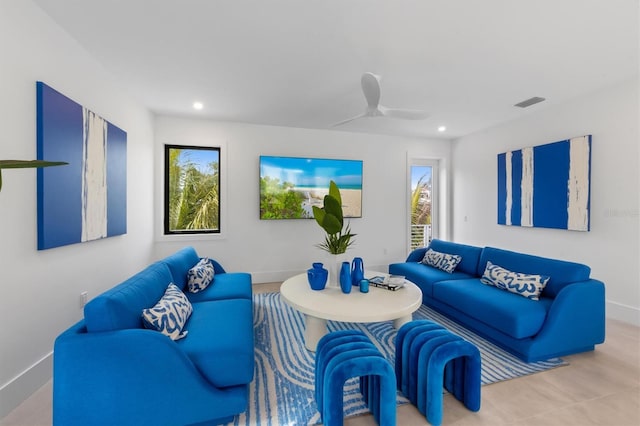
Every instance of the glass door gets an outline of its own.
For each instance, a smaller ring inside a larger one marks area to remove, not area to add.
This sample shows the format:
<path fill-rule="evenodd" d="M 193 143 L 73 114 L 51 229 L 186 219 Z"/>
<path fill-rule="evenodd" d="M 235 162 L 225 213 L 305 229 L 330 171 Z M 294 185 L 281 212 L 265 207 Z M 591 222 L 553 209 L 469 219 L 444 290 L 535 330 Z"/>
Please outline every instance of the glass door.
<path fill-rule="evenodd" d="M 437 162 L 426 160 L 412 160 L 410 166 L 409 211 L 410 213 L 410 250 L 420 247 L 427 246 L 434 236 L 436 220 L 437 186 Z"/>

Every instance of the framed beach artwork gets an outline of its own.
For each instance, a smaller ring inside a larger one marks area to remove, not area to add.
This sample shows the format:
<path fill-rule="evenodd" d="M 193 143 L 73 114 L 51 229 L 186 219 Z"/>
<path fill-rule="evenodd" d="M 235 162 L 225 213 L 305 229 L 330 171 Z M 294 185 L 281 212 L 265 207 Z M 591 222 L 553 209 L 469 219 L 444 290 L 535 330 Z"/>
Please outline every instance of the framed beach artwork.
<path fill-rule="evenodd" d="M 260 156 L 259 162 L 260 180 L 260 219 L 266 220 L 279 219 L 313 219 L 312 206 L 322 207 L 324 196 L 328 194 L 329 183 L 332 179 L 339 187 L 343 205 L 344 218 L 357 218 L 362 217 L 362 192 L 363 164 L 361 160 Z"/>
<path fill-rule="evenodd" d="M 69 162 L 63 167 L 37 169 L 37 195 L 38 249 L 42 250 L 125 234 L 127 230 L 126 211 L 126 150 L 127 136 L 126 132 L 42 82 L 37 82 L 37 158 Z"/>
<path fill-rule="evenodd" d="M 580 231 L 589 231 L 591 203 L 590 194 L 591 145 L 592 139 L 591 134 L 566 140 L 507 152 L 498 154 L 497 163 L 498 180 L 497 201 L 497 218 L 498 224 L 514 226 L 551 228 Z"/>

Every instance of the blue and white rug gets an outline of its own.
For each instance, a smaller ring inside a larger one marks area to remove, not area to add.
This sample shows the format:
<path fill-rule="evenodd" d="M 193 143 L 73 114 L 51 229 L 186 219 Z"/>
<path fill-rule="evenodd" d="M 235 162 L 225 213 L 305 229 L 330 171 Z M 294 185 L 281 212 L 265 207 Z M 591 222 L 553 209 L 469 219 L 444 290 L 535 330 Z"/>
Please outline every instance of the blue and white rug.
<path fill-rule="evenodd" d="M 255 376 L 249 391 L 249 405 L 247 411 L 235 418 L 234 425 L 259 426 L 295 426 L 321 423 L 317 410 L 314 397 L 314 379 L 315 353 L 308 351 L 303 344 L 304 316 L 285 303 L 278 293 L 254 294 Z M 412 315 L 414 319 L 431 319 L 473 343 L 479 348 L 482 360 L 482 385 L 489 384 L 531 374 L 568 364 L 559 358 L 535 363 L 526 363 L 474 334 L 424 305 Z M 328 327 L 330 331 L 355 328 L 363 330 L 393 365 L 395 356 L 395 331 L 391 321 L 365 324 L 353 323 L 342 323 L 330 321 Z M 359 392 L 358 382 L 355 378 L 347 381 L 344 388 L 344 409 L 346 417 L 368 412 Z M 409 402 L 399 393 L 397 403 L 402 404 Z"/>

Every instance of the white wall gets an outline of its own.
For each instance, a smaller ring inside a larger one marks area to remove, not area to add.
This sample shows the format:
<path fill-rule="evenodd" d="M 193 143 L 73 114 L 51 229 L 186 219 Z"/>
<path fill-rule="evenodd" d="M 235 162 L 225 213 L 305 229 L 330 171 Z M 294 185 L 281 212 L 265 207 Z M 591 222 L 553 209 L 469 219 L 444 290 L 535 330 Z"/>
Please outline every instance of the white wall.
<path fill-rule="evenodd" d="M 363 217 L 350 219 L 352 231 L 357 234 L 356 243 L 348 252 L 351 257 L 361 256 L 367 268 L 377 267 L 386 269 L 389 263 L 405 259 L 407 250 L 407 156 L 442 159 L 441 172 L 446 175 L 449 171 L 450 141 L 414 139 L 333 131 L 301 129 L 165 117 L 156 117 L 156 236 L 162 233 L 162 202 L 163 144 L 176 144 L 222 146 L 222 169 L 223 186 L 222 203 L 228 209 L 222 219 L 223 236 L 219 238 L 208 236 L 195 241 L 183 236 L 168 240 L 160 237 L 156 243 L 156 257 L 160 258 L 187 244 L 193 245 L 200 254 L 216 258 L 227 270 L 251 272 L 255 283 L 281 280 L 308 269 L 313 261 L 323 261 L 327 254 L 313 246 L 323 240 L 324 233 L 314 220 L 259 220 L 259 155 L 272 155 L 357 159 L 363 160 Z M 446 225 L 446 212 L 442 216 Z"/>
<path fill-rule="evenodd" d="M 0 324 L 0 418 L 32 392 L 51 378 L 51 353 L 55 337 L 83 316 L 78 297 L 82 291 L 88 291 L 90 298 L 107 289 L 150 262 L 152 248 L 153 182 L 153 117 L 130 98 L 88 54 L 30 1 L 0 1 L 0 120 L 1 124 L 0 159 L 36 159 L 36 80 L 44 82 L 128 132 L 128 233 L 124 236 L 37 252 L 36 203 L 36 170 L 6 170 L 2 172 L 3 186 L 0 197 Z"/>
<path fill-rule="evenodd" d="M 535 112 L 522 119 L 462 138 L 453 144 L 453 236 L 456 241 L 492 246 L 584 263 L 592 268 L 592 277 L 602 280 L 606 284 L 607 316 L 640 325 L 640 294 L 639 243 L 640 227 L 639 192 L 639 131 L 638 82 L 637 78 L 604 90 Z M 502 226 L 498 225 L 496 212 L 497 154 L 509 150 L 553 142 L 592 133 L 591 204 L 591 231 L 587 232 Z"/>

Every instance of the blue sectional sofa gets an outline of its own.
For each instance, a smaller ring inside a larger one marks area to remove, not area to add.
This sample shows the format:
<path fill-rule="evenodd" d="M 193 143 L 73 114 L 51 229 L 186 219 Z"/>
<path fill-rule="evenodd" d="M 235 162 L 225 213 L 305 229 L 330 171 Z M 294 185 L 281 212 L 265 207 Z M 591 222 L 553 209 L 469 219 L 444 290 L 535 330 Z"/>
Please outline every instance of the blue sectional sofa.
<path fill-rule="evenodd" d="M 404 262 L 389 265 L 389 274 L 403 275 L 420 287 L 423 293 L 423 303 L 472 330 L 525 361 L 530 362 L 591 350 L 605 339 L 605 288 L 603 282 L 590 278 L 590 269 L 587 265 L 541 257 L 490 247 L 478 247 L 433 239 L 429 246 L 414 250 Z M 531 300 L 523 296 L 480 282 L 488 261 L 509 270 L 527 274 L 537 274 L 550 277 L 538 300 Z M 441 253 L 459 255 L 462 259 L 453 272 L 449 273 L 421 262 L 428 248 Z"/>
<path fill-rule="evenodd" d="M 153 307 L 163 295 L 169 283 L 173 283 L 181 289 L 185 288 L 188 271 L 201 260 L 193 248 L 187 247 L 166 258 L 152 264 L 142 271 L 90 301 L 84 308 L 84 319 L 61 334 L 55 341 L 53 381 L 53 425 L 67 426 L 80 425 L 171 425 L 216 424 L 232 420 L 234 416 L 247 408 L 248 388 L 254 373 L 253 310 L 251 276 L 246 273 L 226 273 L 220 264 L 213 261 L 215 273 L 213 283 L 199 293 L 185 292 L 192 306 L 192 313 L 185 325 L 187 336 L 175 341 L 160 332 L 144 328 L 141 315 L 144 308 Z"/>

